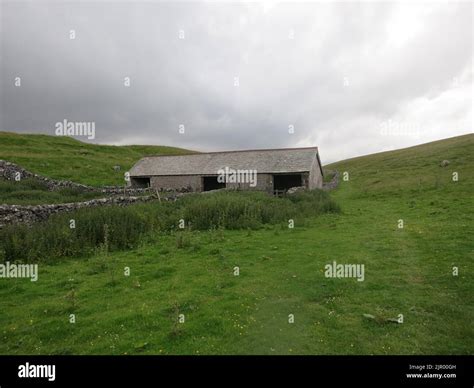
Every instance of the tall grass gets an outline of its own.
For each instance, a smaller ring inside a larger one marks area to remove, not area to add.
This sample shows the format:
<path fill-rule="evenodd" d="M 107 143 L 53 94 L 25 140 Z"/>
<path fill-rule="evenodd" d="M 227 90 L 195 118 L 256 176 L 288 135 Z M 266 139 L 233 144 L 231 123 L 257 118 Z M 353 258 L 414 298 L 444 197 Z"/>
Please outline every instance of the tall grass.
<path fill-rule="evenodd" d="M 195 194 L 184 197 L 176 202 L 138 204 L 127 207 L 109 207 L 82 209 L 70 213 L 51 216 L 47 221 L 29 226 L 24 224 L 9 226 L 0 231 L 0 259 L 7 261 L 48 261 L 55 258 L 85 256 L 92 254 L 106 242 L 110 251 L 124 250 L 133 248 L 146 238 L 154 238 L 157 233 L 167 233 L 179 230 L 178 226 L 181 219 L 185 221 L 186 229 L 195 230 L 233 229 L 257 229 L 266 224 L 277 224 L 291 219 L 312 217 L 327 212 L 339 212 L 339 206 L 332 201 L 327 193 L 318 190 L 309 192 L 303 192 L 283 198 L 275 198 L 259 192 L 222 192 L 203 195 Z M 75 219 L 75 228 L 70 228 L 70 219 Z M 104 236 L 104 229 L 109 232 Z"/>
<path fill-rule="evenodd" d="M 273 197 L 261 192 L 221 192 L 210 195 L 195 195 L 187 197 L 182 201 L 183 213 L 183 219 L 190 223 L 192 229 L 205 230 L 213 228 L 238 229 L 255 229 L 260 227 L 264 224 L 274 224 L 286 221 L 291 218 L 316 216 L 325 212 L 336 212 L 340 210 L 335 202 L 331 200 L 327 193 L 319 190 L 303 192 L 282 198 Z"/>
<path fill-rule="evenodd" d="M 62 188 L 51 192 L 43 181 L 36 179 L 27 178 L 17 182 L 15 181 L 0 180 L 0 204 L 28 205 L 45 204 L 75 202 L 85 201 L 94 198 L 103 197 L 103 194 L 95 192 L 88 192 L 79 190 L 75 188 Z"/>

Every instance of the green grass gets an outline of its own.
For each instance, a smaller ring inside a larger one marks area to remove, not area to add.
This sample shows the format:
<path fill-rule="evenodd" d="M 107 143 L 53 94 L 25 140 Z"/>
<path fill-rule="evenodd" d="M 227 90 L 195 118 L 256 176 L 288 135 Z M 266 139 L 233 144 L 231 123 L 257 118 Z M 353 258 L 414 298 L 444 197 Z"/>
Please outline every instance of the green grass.
<path fill-rule="evenodd" d="M 70 188 L 64 188 L 53 191 L 48 190 L 47 186 L 42 181 L 34 179 L 24 179 L 18 182 L 12 181 L 0 180 L 0 204 L 17 205 L 31 205 L 46 204 L 65 203 L 86 201 L 95 198 L 103 198 L 105 195 L 99 192 L 88 192 Z"/>
<path fill-rule="evenodd" d="M 38 282 L 21 279 L 0 279 L 0 354 L 473 354 L 474 348 L 473 225 L 474 136 L 469 135 L 406 149 L 348 160 L 325 167 L 349 173 L 350 181 L 343 181 L 332 196 L 342 208 L 342 213 L 330 213 L 298 220 L 293 230 L 280 225 L 268 225 L 256 230 L 175 231 L 170 234 L 159 233 L 129 251 L 104 252 L 85 258 L 61 260 L 50 264 L 40 264 Z M 365 282 L 358 282 L 354 279 L 329 279 L 324 277 L 324 265 L 335 260 L 339 263 L 360 263 L 365 265 Z M 404 324 L 385 323 L 385 318 L 395 318 L 404 314 Z M 76 324 L 68 323 L 70 313 L 76 313 Z M 452 276 L 452 266 L 459 266 L 459 277 Z M 185 314 L 185 323 L 177 324 L 178 314 Z M 452 172 L 459 172 L 459 182 L 452 182 Z M 450 160 L 449 167 L 439 167 L 439 161 Z M 295 314 L 295 324 L 288 323 L 288 314 Z M 365 319 L 362 314 L 373 314 L 377 320 Z M 399 218 L 404 220 L 404 229 L 397 228 Z M 130 267 L 130 276 L 123 276 L 124 267 Z M 240 270 L 240 276 L 233 276 L 236 265 Z"/>
<path fill-rule="evenodd" d="M 192 194 L 184 197 L 173 203 L 156 201 L 149 203 L 125 207 L 110 206 L 106 207 L 82 209 L 72 212 L 54 215 L 44 222 L 39 222 L 32 225 L 22 224 L 10 225 L 0 230 L 0 261 L 13 261 L 50 263 L 52 259 L 90 255 L 107 243 L 111 250 L 122 250 L 134 247 L 142 240 L 149 239 L 153 241 L 158 233 L 166 234 L 177 230 L 181 227 L 190 230 L 243 229 L 257 229 L 267 224 L 288 224 L 290 219 L 296 218 L 290 222 L 302 222 L 309 217 L 331 212 L 339 212 L 339 207 L 330 198 L 328 194 L 318 189 L 307 193 L 300 193 L 287 198 L 275 198 L 259 192 L 219 192 L 206 195 Z M 74 220 L 76 227 L 70 229 L 70 220 Z M 178 237 L 182 239 L 184 235 L 179 233 Z M 106 239 L 105 228 L 109 231 Z M 184 238 L 181 243 L 185 245 Z"/>
<path fill-rule="evenodd" d="M 21 134 L 0 131 L 0 158 L 18 164 L 29 171 L 55 179 L 66 180 L 71 180 L 75 182 L 93 186 L 114 185 L 124 185 L 124 173 L 130 169 L 139 159 L 145 156 L 180 154 L 184 154 L 193 152 L 184 149 L 162 146 L 143 146 L 139 145 L 125 146 L 114 146 L 85 143 L 69 137 L 61 137 L 45 135 Z M 120 171 L 114 171 L 114 165 L 122 166 Z"/>

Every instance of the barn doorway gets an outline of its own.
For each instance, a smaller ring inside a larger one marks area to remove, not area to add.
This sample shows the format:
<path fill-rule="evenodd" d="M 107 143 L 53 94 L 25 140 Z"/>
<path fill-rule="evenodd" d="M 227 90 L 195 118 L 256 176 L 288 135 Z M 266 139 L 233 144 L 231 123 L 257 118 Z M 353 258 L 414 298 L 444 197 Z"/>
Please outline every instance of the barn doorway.
<path fill-rule="evenodd" d="M 142 177 L 136 178 L 138 177 L 132 177 L 131 180 L 131 186 L 137 188 L 146 188 L 150 187 L 150 178 L 148 177 Z"/>
<path fill-rule="evenodd" d="M 205 176 L 207 177 L 203 177 L 203 191 L 209 191 L 214 190 L 221 189 L 226 187 L 225 182 L 223 183 L 217 181 L 218 177 L 216 176 Z"/>
<path fill-rule="evenodd" d="M 278 175 L 273 175 L 273 182 L 274 194 L 279 195 L 284 194 L 289 188 L 295 187 L 302 186 L 302 174 L 280 174 Z"/>

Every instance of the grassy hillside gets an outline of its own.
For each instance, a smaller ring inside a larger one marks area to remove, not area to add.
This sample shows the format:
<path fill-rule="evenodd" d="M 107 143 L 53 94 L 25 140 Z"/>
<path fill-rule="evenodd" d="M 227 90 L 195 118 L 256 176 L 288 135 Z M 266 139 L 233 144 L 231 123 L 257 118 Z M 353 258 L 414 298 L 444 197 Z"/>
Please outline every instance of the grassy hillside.
<path fill-rule="evenodd" d="M 335 169 L 341 172 L 348 171 L 350 184 L 345 184 L 343 194 L 352 197 L 381 197 L 404 194 L 413 195 L 428 190 L 430 194 L 434 194 L 441 189 L 457 192 L 465 192 L 472 189 L 472 182 L 474 170 L 474 134 L 451 138 L 408 148 L 365 156 L 346 160 L 325 166 L 326 169 Z M 453 172 L 458 172 L 459 179 L 454 186 L 451 177 Z M 447 167 L 440 167 L 440 162 L 447 159 L 450 163 Z"/>
<path fill-rule="evenodd" d="M 113 146 L 84 143 L 69 137 L 61 137 L 45 135 L 20 134 L 5 132 L 0 132 L 0 159 L 4 159 L 18 164 L 30 171 L 53 178 L 71 180 L 76 182 L 94 186 L 109 185 L 120 185 L 124 183 L 123 174 L 143 156 L 191 153 L 191 151 L 178 148 L 162 146 Z M 116 165 L 121 165 L 121 171 L 116 172 L 112 167 Z"/>
<path fill-rule="evenodd" d="M 40 264 L 39 280 L 35 283 L 25 279 L 0 279 L 0 354 L 369 354 L 474 354 L 474 283 L 473 214 L 474 136 L 469 135 L 396 151 L 347 160 L 328 166 L 350 174 L 331 195 L 342 208 L 342 212 L 304 219 L 295 214 L 295 229 L 289 229 L 286 223 L 266 226 L 257 230 L 178 231 L 170 234 L 155 234 L 134 249 L 76 259 L 61 260 L 53 265 Z M 365 281 L 324 277 L 324 266 L 335 261 L 341 264 L 365 264 Z M 69 313 L 76 313 L 76 324 L 69 324 Z M 451 161 L 448 167 L 438 166 L 443 159 Z M 402 324 L 390 322 L 401 314 Z M 457 183 L 452 180 L 453 171 L 460 175 Z M 130 276 L 124 276 L 124 267 L 130 267 Z M 453 266 L 459 269 L 459 276 L 453 276 Z M 289 323 L 289 314 L 294 314 L 294 323 Z M 180 314 L 184 314 L 185 322 L 179 323 Z M 239 276 L 235 276 L 235 267 L 239 267 Z"/>

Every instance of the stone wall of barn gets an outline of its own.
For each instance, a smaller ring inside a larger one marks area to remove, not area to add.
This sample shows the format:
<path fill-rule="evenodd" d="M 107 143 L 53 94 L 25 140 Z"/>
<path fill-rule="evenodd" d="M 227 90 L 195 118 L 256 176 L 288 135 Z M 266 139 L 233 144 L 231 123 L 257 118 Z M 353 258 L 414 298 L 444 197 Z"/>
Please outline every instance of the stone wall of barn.
<path fill-rule="evenodd" d="M 308 187 L 310 190 L 315 189 L 322 189 L 323 185 L 323 176 L 322 176 L 318 158 L 315 158 L 315 159 L 311 167 L 311 169 L 309 175 Z"/>
<path fill-rule="evenodd" d="M 150 179 L 150 185 L 152 189 L 163 190 L 170 190 L 200 192 L 203 190 L 202 177 L 201 175 L 179 175 L 177 176 L 152 176 Z M 264 192 L 273 193 L 273 174 L 263 173 L 257 175 L 257 185 L 254 187 L 250 187 L 250 183 L 227 183 L 225 188 L 234 189 L 266 191 Z M 302 186 L 311 189 L 322 188 L 323 184 L 323 179 L 317 160 L 309 173 L 301 173 L 302 179 Z"/>
<path fill-rule="evenodd" d="M 180 190 L 186 189 L 186 191 L 191 191 L 196 192 L 202 191 L 202 176 L 196 175 L 179 175 L 175 176 L 154 176 L 150 177 L 150 184 L 151 188 L 159 190 L 165 190 L 169 189 Z"/>
<path fill-rule="evenodd" d="M 185 189 L 188 191 L 199 192 L 203 190 L 202 180 L 203 176 L 199 175 L 181 175 L 177 176 L 154 176 L 150 177 L 150 185 L 152 189 L 163 190 L 181 190 Z M 257 174 L 257 183 L 255 187 L 250 187 L 250 183 L 227 183 L 225 188 L 236 189 L 265 191 L 271 193 L 273 192 L 273 185 L 272 174 Z"/>
<path fill-rule="evenodd" d="M 225 188 L 235 189 L 248 190 L 252 190 L 265 191 L 271 193 L 273 192 L 273 187 L 272 174 L 267 174 L 261 173 L 263 174 L 257 174 L 257 181 L 255 187 L 251 187 L 249 183 L 227 183 Z"/>
<path fill-rule="evenodd" d="M 301 174 L 302 178 L 302 187 L 309 188 L 310 188 L 310 174 L 308 173 L 303 173 Z"/>

